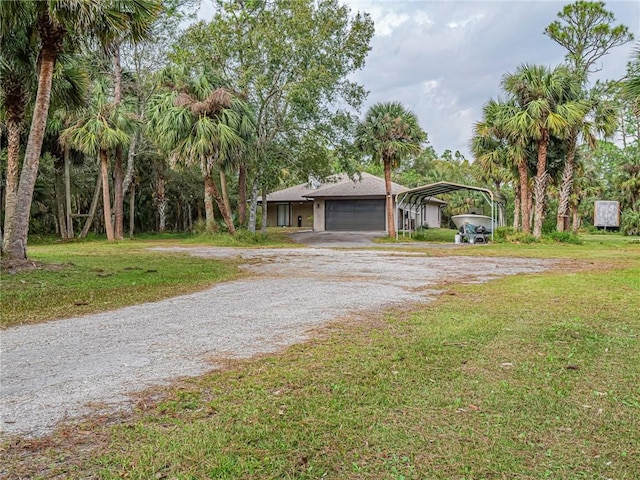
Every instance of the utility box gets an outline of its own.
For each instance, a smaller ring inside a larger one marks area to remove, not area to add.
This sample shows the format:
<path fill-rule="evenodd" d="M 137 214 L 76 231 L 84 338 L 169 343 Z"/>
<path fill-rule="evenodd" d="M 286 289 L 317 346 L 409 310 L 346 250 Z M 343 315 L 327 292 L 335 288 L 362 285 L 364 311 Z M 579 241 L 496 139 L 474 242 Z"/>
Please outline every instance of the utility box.
<path fill-rule="evenodd" d="M 594 216 L 594 226 L 597 227 L 607 229 L 607 228 L 616 229 L 620 227 L 620 209 L 618 201 L 595 201 Z"/>

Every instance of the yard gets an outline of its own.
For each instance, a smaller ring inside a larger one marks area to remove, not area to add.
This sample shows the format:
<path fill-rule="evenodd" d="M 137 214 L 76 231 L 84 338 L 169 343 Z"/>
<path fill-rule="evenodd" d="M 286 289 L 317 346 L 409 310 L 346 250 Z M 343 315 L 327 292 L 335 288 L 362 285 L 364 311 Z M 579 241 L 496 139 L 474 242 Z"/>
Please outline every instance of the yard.
<path fill-rule="evenodd" d="M 584 245 L 547 244 L 462 246 L 454 249 L 421 246 L 418 241 L 402 248 L 444 261 L 458 257 L 555 259 L 555 267 L 543 272 L 506 276 L 482 284 L 445 281 L 437 286 L 443 293 L 430 303 L 401 305 L 355 317 L 343 317 L 317 330 L 311 340 L 257 358 L 224 361 L 224 368 L 140 393 L 134 412 L 93 417 L 80 424 L 63 426 L 49 436 L 35 438 L 5 437 L 0 478 L 217 478 L 342 478 L 361 479 L 636 478 L 640 465 L 640 243 L 616 235 L 583 236 Z M 236 269 L 242 260 L 198 259 L 210 273 L 194 280 L 192 257 L 143 250 L 155 242 L 125 243 L 115 246 L 82 244 L 58 258 L 59 246 L 34 247 L 33 258 L 48 263 L 74 263 L 60 271 L 70 274 L 82 269 L 88 277 L 111 273 L 105 280 L 125 278 L 133 292 L 130 274 L 156 270 L 172 260 L 174 285 L 144 286 L 151 290 L 166 288 L 182 292 L 204 288 L 216 281 L 246 276 L 247 272 Z M 39 284 L 44 297 L 64 288 L 48 289 L 60 270 L 37 270 L 3 278 L 3 319 L 14 299 L 7 294 L 15 283 Z M 25 302 L 21 316 L 29 316 L 29 307 L 38 311 L 39 295 Z M 184 244 L 176 240 L 162 242 L 162 246 Z M 106 289 L 105 298 L 113 297 L 116 290 Z M 124 270 L 128 264 L 140 270 Z"/>

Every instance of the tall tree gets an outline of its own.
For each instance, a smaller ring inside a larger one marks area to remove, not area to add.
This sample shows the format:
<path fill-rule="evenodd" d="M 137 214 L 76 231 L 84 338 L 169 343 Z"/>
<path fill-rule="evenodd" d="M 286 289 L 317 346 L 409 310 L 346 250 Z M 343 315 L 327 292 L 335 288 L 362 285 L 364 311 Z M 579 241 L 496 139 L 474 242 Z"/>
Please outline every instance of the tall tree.
<path fill-rule="evenodd" d="M 356 132 L 356 145 L 361 152 L 371 157 L 372 161 L 382 163 L 384 167 L 387 226 L 387 232 L 390 237 L 396 237 L 396 232 L 391 175 L 392 170 L 398 168 L 403 159 L 420 154 L 422 144 L 426 139 L 426 134 L 420 126 L 416 115 L 402 106 L 399 102 L 377 103 L 369 108 L 363 120 L 358 126 Z"/>
<path fill-rule="evenodd" d="M 337 0 L 286 0 L 238 2 L 234 0 L 215 0 L 216 12 L 211 22 L 196 24 L 186 32 L 174 56 L 177 61 L 197 61 L 202 67 L 213 69 L 233 90 L 242 94 L 255 110 L 255 150 L 250 163 L 238 166 L 241 179 L 247 166 L 253 183 L 249 228 L 255 231 L 255 210 L 259 193 L 266 195 L 268 189 L 277 186 L 273 179 L 282 168 L 309 174 L 317 165 L 303 165 L 302 159 L 321 160 L 317 155 L 299 155 L 301 146 L 326 153 L 349 133 L 348 128 L 356 122 L 345 122 L 346 110 L 359 108 L 366 94 L 363 88 L 351 80 L 350 75 L 362 67 L 373 35 L 373 23 L 367 14 L 351 14 L 349 8 Z M 322 161 L 327 164 L 332 158 L 326 154 Z"/>
<path fill-rule="evenodd" d="M 553 70 L 538 65 L 523 65 L 517 69 L 515 73 L 504 75 L 503 88 L 512 95 L 518 106 L 514 114 L 506 123 L 507 128 L 513 133 L 527 136 L 537 144 L 537 162 L 534 195 L 535 205 L 533 235 L 537 238 L 541 237 L 546 204 L 547 184 L 548 180 L 547 159 L 550 140 L 552 135 L 563 139 L 583 118 L 588 108 L 584 101 L 574 100 L 577 96 L 576 91 L 581 86 L 565 67 L 559 67 Z"/>
<path fill-rule="evenodd" d="M 159 5 L 151 0 L 118 0 L 99 2 L 90 2 L 79 0 L 52 0 L 47 2 L 0 2 L 0 33 L 9 34 L 16 18 L 20 18 L 21 24 L 34 25 L 37 29 L 39 41 L 39 57 L 37 90 L 28 141 L 16 196 L 16 207 L 6 251 L 9 258 L 17 261 L 26 259 L 26 248 L 31 207 L 50 102 L 52 81 L 55 66 L 64 48 L 71 49 L 78 46 L 81 38 L 91 38 L 107 44 L 115 37 L 126 32 L 133 41 L 143 37 L 147 32 L 148 25 L 138 21 L 141 16 L 152 15 Z"/>
<path fill-rule="evenodd" d="M 483 119 L 474 125 L 474 134 L 472 142 L 472 150 L 481 167 L 486 171 L 498 170 L 499 174 L 504 174 L 503 169 L 514 172 L 514 176 L 518 179 L 516 205 L 514 216 L 514 228 L 522 226 L 522 230 L 526 233 L 531 233 L 530 215 L 531 211 L 529 181 L 530 177 L 528 163 L 529 151 L 528 146 L 529 140 L 526 134 L 516 129 L 509 128 L 509 122 L 519 109 L 518 105 L 512 100 L 505 102 L 490 100 L 483 108 Z"/>
<path fill-rule="evenodd" d="M 213 228 L 213 210 L 210 199 L 215 200 L 230 233 L 236 233 L 230 212 L 215 179 L 220 174 L 220 170 L 229 159 L 234 157 L 244 148 L 248 134 L 254 127 L 244 103 L 227 89 L 212 83 L 206 74 L 202 73 L 193 78 L 190 72 L 182 70 L 168 72 L 167 83 L 173 91 L 155 96 L 150 100 L 147 115 L 149 129 L 157 139 L 158 146 L 169 154 L 172 162 L 189 165 L 200 164 L 204 178 L 207 221 L 209 228 Z"/>
<path fill-rule="evenodd" d="M 0 248 L 0 252 L 4 252 L 6 248 L 5 240 L 12 237 L 11 230 L 14 217 L 19 176 L 20 139 L 24 124 L 25 116 L 35 85 L 35 69 L 37 57 L 37 48 L 33 33 L 34 25 L 19 16 L 20 10 L 11 11 L 10 7 L 15 7 L 14 2 L 7 2 L 0 5 L 0 15 L 8 15 L 7 20 L 14 21 L 0 24 L 0 92 L 0 110 L 6 126 L 8 139 L 5 201 L 4 234 Z"/>
<path fill-rule="evenodd" d="M 567 50 L 566 63 L 574 74 L 578 76 L 584 90 L 588 89 L 589 74 L 601 69 L 600 60 L 613 48 L 633 40 L 633 35 L 625 25 L 614 25 L 616 16 L 605 8 L 605 2 L 593 2 L 580 0 L 566 6 L 558 14 L 558 18 L 547 27 L 544 33 Z M 582 130 L 584 140 L 593 145 L 591 139 L 594 133 L 589 127 L 589 121 L 586 117 L 582 122 L 573 127 L 567 136 L 567 156 L 564 167 L 561 186 L 559 190 L 559 203 L 557 215 L 557 230 L 562 231 L 567 230 L 569 219 L 568 204 L 574 178 L 576 148 Z M 588 93 L 581 91 L 577 93 L 584 99 L 592 101 L 592 108 L 595 109 L 602 101 L 592 92 Z M 605 135 L 612 123 L 610 118 L 599 123 Z M 603 108 L 599 108 L 599 113 L 603 112 Z"/>
<path fill-rule="evenodd" d="M 121 148 L 129 143 L 136 122 L 123 105 L 117 105 L 110 101 L 103 83 L 97 82 L 93 91 L 91 104 L 72 126 L 62 132 L 61 141 L 65 147 L 73 147 L 85 153 L 99 158 L 102 181 L 104 221 L 108 241 L 116 240 L 112 221 L 111 200 L 109 184 L 109 156 L 117 147 Z"/>

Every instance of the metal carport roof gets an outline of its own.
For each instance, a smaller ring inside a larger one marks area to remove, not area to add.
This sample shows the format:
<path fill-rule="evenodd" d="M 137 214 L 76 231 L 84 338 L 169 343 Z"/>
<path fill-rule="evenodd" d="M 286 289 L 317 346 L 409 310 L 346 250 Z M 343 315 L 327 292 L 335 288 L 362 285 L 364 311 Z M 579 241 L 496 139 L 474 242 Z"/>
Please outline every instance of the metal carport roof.
<path fill-rule="evenodd" d="M 506 205 L 506 200 L 503 195 L 482 187 L 478 187 L 447 182 L 438 182 L 431 184 L 414 188 L 397 195 L 397 204 L 420 205 L 426 200 L 439 195 L 461 190 L 477 191 L 482 193 L 484 198 L 491 205 L 491 212 L 492 224 L 495 226 L 504 226 L 504 209 Z M 493 233 L 494 228 L 492 228 L 492 239 Z"/>

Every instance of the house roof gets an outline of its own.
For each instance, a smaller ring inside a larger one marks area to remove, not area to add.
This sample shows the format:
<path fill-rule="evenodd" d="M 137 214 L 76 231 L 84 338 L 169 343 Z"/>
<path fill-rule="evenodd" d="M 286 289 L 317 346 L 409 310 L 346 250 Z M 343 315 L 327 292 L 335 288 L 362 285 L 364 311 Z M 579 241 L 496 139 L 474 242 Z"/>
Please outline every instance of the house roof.
<path fill-rule="evenodd" d="M 280 190 L 267 195 L 267 202 L 295 202 L 308 201 L 317 198 L 324 198 L 331 197 L 335 198 L 356 197 L 384 197 L 386 193 L 385 183 L 384 179 L 365 172 L 363 172 L 353 179 L 345 174 L 335 175 L 329 178 L 326 183 L 322 184 L 316 188 L 313 188 L 310 183 L 306 183 Z M 392 192 L 394 196 L 409 191 L 407 187 L 392 182 Z M 433 203 L 447 203 L 439 199 L 433 199 L 429 200 Z"/>
<path fill-rule="evenodd" d="M 326 184 L 314 191 L 309 192 L 307 196 L 311 198 L 340 197 L 362 197 L 379 196 L 384 197 L 386 193 L 385 183 L 384 179 L 378 177 L 362 171 L 360 175 L 352 179 L 345 175 L 343 175 L 339 182 L 332 184 Z M 392 193 L 396 195 L 409 189 L 392 181 Z"/>

